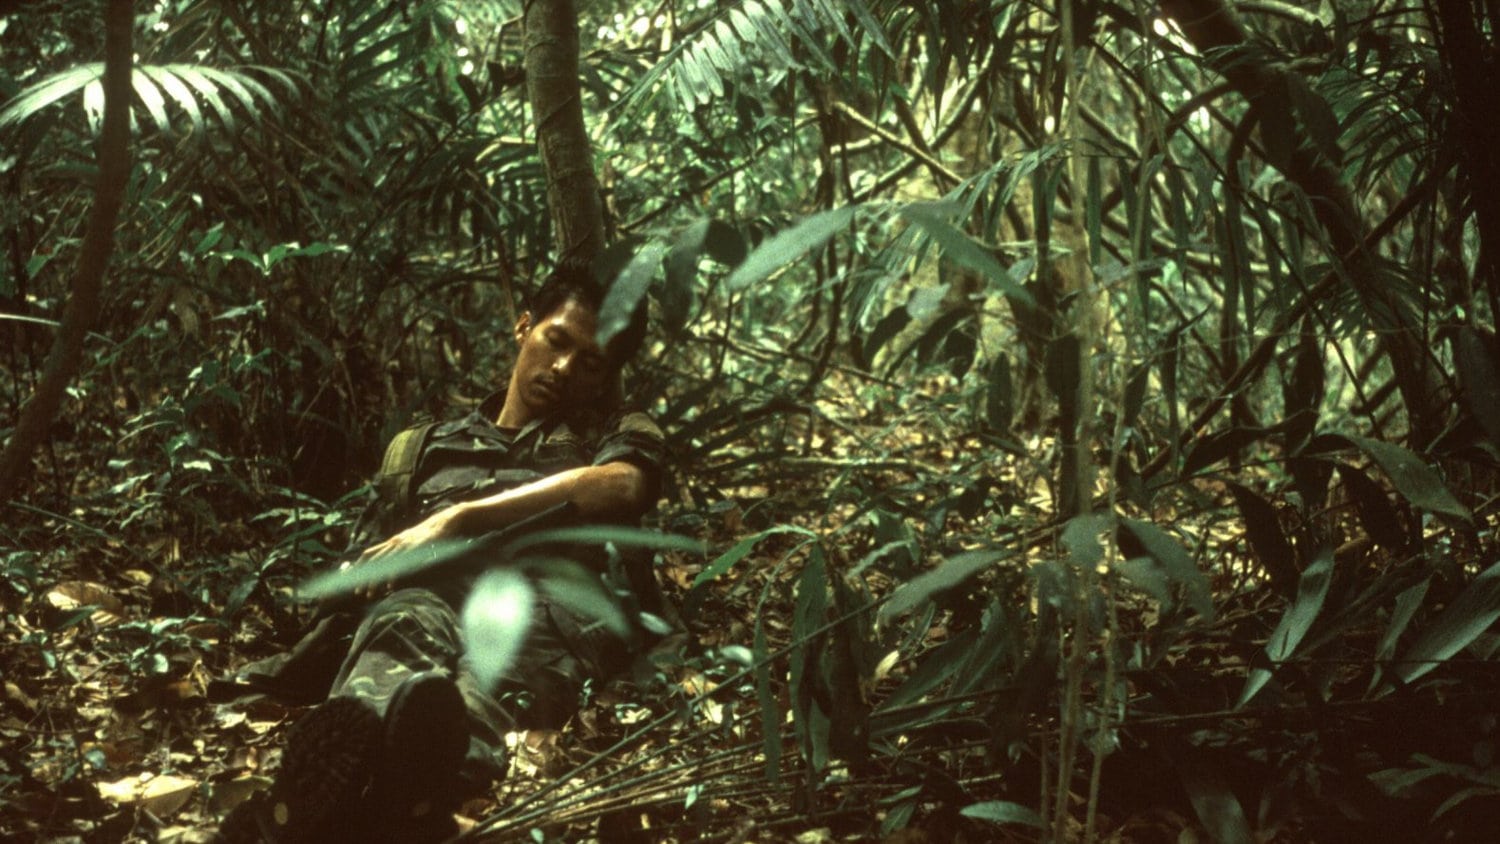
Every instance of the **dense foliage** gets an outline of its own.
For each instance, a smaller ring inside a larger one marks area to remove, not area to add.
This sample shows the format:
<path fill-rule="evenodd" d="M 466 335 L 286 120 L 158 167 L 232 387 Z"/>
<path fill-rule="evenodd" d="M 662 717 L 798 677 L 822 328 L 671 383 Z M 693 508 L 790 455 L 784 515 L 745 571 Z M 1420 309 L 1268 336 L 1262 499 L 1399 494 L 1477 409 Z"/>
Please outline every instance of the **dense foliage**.
<path fill-rule="evenodd" d="M 629 373 L 629 392 L 673 432 L 674 475 L 658 526 L 709 543 L 707 556 L 664 549 L 658 563 L 699 645 L 662 659 L 631 695 L 603 691 L 535 779 L 518 771 L 486 829 L 569 838 L 641 824 L 682 840 L 891 836 L 1164 839 L 1191 829 L 1225 841 L 1471 834 L 1500 804 L 1494 707 L 1500 590 L 1492 523 L 1500 442 L 1498 89 L 1494 6 L 1463 0 L 1296 4 L 1221 0 L 919 3 L 884 0 L 596 0 L 582 9 L 584 98 L 617 290 L 604 318 L 647 296 L 655 318 L 650 355 Z M 547 269 L 554 243 L 525 84 L 521 1 L 164 0 L 135 7 L 131 165 L 100 309 L 63 405 L 7 499 L 0 576 L 6 694 L 0 705 L 0 833 L 114 840 L 162 823 L 201 827 L 244 791 L 286 712 L 237 712 L 207 703 L 207 679 L 288 642 L 299 626 L 287 592 L 338 548 L 386 439 L 417 418 L 444 414 L 498 386 L 518 300 Z M 99 163 L 103 5 L 42 0 L 0 17 L 1 405 L 16 420 L 36 387 L 77 274 Z M 146 772 L 185 788 L 151 793 L 119 787 Z"/>

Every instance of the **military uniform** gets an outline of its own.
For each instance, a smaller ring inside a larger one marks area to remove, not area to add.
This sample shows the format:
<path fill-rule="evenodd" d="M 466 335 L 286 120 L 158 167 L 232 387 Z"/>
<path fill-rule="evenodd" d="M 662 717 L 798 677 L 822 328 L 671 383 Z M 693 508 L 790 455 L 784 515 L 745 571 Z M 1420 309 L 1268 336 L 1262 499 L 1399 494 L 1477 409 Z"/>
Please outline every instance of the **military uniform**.
<path fill-rule="evenodd" d="M 481 688 L 467 667 L 457 613 L 477 573 L 470 569 L 405 586 L 374 603 L 355 626 L 348 613 L 324 618 L 291 653 L 247 667 L 239 679 L 263 690 L 297 693 L 322 684 L 337 652 L 343 656 L 325 695 L 361 698 L 383 716 L 400 683 L 418 672 L 439 671 L 457 680 L 469 717 L 470 746 L 465 772 L 473 779 L 487 781 L 499 773 L 504 733 L 518 727 L 561 725 L 576 708 L 584 684 L 619 672 L 640 642 L 623 640 L 589 618 L 582 618 L 536 593 L 530 627 L 517 657 L 495 688 Z M 411 473 L 406 502 L 378 495 L 358 522 L 351 547 L 361 549 L 454 504 L 485 497 L 573 468 L 623 461 L 642 469 L 648 480 L 650 500 L 657 496 L 665 457 L 661 430 L 643 413 L 616 413 L 608 417 L 577 416 L 535 420 L 517 432 L 494 425 L 505 396 L 496 393 L 463 419 L 436 425 L 426 432 Z M 631 578 L 637 593 L 654 585 Z M 560 511 L 553 523 L 568 517 Z M 640 596 L 649 608 L 652 597 Z"/>

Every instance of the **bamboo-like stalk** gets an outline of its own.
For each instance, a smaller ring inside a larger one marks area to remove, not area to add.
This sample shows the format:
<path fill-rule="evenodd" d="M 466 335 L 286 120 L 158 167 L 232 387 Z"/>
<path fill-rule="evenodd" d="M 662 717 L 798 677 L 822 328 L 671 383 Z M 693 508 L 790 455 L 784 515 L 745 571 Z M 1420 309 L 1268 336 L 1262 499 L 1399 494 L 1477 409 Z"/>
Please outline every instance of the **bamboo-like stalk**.
<path fill-rule="evenodd" d="M 43 441 L 61 405 L 67 387 L 82 363 L 84 340 L 97 318 L 103 283 L 113 249 L 115 230 L 131 165 L 129 139 L 132 90 L 132 42 L 133 4 L 128 0 L 109 0 L 104 10 L 105 56 L 103 76 L 104 110 L 98 146 L 99 171 L 94 200 L 60 327 L 40 381 L 21 413 L 11 437 L 0 454 L 0 503 L 11 501 L 19 492 L 32 454 Z"/>

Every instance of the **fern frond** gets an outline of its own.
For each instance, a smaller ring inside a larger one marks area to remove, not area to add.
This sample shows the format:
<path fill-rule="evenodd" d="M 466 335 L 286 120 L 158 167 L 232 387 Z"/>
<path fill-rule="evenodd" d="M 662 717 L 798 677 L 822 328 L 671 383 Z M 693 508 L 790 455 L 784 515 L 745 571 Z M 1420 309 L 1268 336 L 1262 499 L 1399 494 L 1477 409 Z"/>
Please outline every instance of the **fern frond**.
<path fill-rule="evenodd" d="M 816 70 L 832 74 L 842 73 L 824 43 L 830 36 L 847 44 L 857 53 L 864 38 L 891 57 L 895 54 L 879 22 L 863 0 L 744 0 L 719 12 L 692 34 L 677 43 L 661 60 L 651 67 L 621 100 L 627 110 L 658 90 L 669 90 L 681 106 L 691 108 L 723 96 L 733 79 L 752 73 L 772 77 L 804 67 L 797 57 L 799 49 Z M 851 15 L 858 26 L 852 28 L 844 15 Z"/>

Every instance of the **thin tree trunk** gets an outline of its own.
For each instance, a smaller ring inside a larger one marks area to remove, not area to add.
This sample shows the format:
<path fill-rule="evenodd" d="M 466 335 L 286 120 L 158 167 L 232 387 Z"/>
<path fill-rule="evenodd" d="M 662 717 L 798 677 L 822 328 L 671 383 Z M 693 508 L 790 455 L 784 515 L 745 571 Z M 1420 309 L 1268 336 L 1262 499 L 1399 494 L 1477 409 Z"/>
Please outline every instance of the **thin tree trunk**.
<path fill-rule="evenodd" d="M 559 258 L 593 259 L 604 245 L 603 206 L 583 118 L 579 77 L 579 40 L 577 14 L 572 0 L 528 0 L 524 7 L 525 61 L 528 95 L 534 114 L 539 150 L 546 178 L 548 202 L 557 241 L 556 252 Z"/>
<path fill-rule="evenodd" d="M 85 339 L 97 317 L 103 280 L 113 248 L 114 231 L 121 207 L 130 166 L 129 135 L 129 111 L 132 92 L 132 38 L 133 12 L 131 0 L 106 0 L 105 13 L 104 112 L 98 146 L 99 172 L 94 199 L 74 276 L 71 293 L 41 379 L 24 409 L 0 457 L 0 503 L 16 498 L 29 471 L 33 452 L 45 441 L 48 430 L 64 398 L 66 388 L 80 367 Z"/>
<path fill-rule="evenodd" d="M 1401 304 L 1381 278 L 1370 254 L 1362 248 L 1363 224 L 1356 204 L 1334 163 L 1306 145 L 1298 145 L 1287 162 L 1270 162 L 1306 194 L 1319 223 L 1328 235 L 1333 260 L 1343 259 L 1350 283 L 1377 330 L 1384 353 L 1391 360 L 1416 444 L 1425 446 L 1438 433 L 1448 402 L 1441 398 L 1442 380 L 1434 367 L 1424 334 L 1404 316 Z M 1249 101 L 1264 113 L 1290 113 L 1293 109 L 1285 70 L 1257 54 L 1224 0 L 1162 0 L 1161 9 L 1176 22 L 1195 49 Z"/>
<path fill-rule="evenodd" d="M 1435 7 L 1436 16 L 1441 25 L 1439 45 L 1453 85 L 1454 128 L 1460 140 L 1462 166 L 1468 177 L 1468 197 L 1472 203 L 1480 245 L 1475 273 L 1477 280 L 1491 297 L 1500 297 L 1500 159 L 1495 155 L 1500 146 L 1500 126 L 1495 122 L 1500 110 L 1500 90 L 1494 85 L 1500 66 L 1495 26 L 1500 19 L 1484 20 L 1480 8 L 1470 0 L 1436 0 Z"/>

